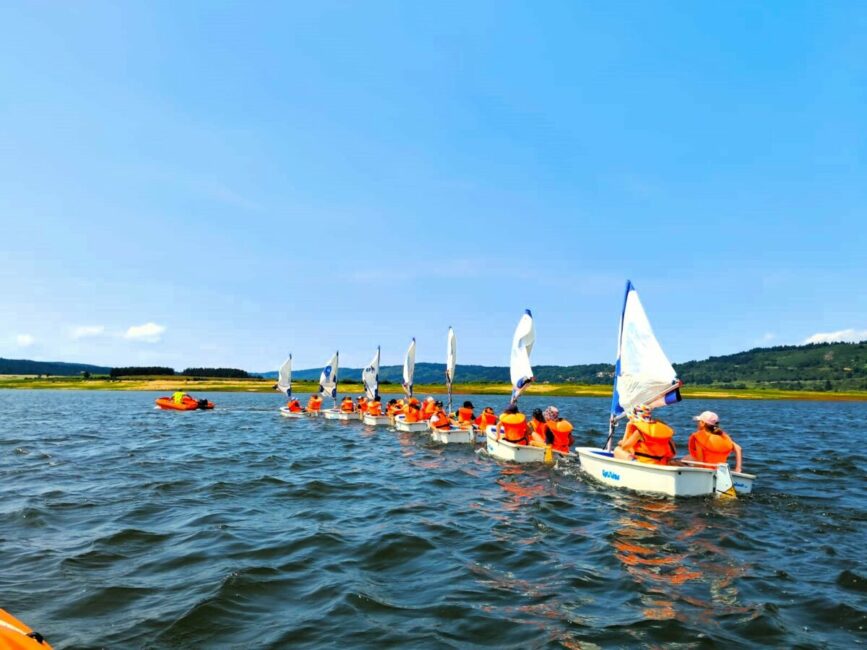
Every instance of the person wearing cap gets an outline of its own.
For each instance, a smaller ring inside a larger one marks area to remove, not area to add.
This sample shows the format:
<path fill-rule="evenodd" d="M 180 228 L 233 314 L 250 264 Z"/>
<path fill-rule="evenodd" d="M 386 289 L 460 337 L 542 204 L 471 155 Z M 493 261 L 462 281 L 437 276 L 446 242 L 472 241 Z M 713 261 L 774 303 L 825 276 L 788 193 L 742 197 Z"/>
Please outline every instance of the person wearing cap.
<path fill-rule="evenodd" d="M 614 457 L 623 460 L 636 460 L 640 462 L 667 465 L 676 455 L 676 447 L 673 440 L 674 430 L 665 423 L 654 418 L 651 409 L 647 406 L 642 404 L 635 407 L 631 415 L 623 437 L 613 452 Z"/>
<path fill-rule="evenodd" d="M 470 428 L 475 418 L 474 411 L 474 406 L 471 401 L 465 401 L 462 407 L 459 408 L 457 412 L 457 424 L 462 428 Z"/>
<path fill-rule="evenodd" d="M 430 426 L 432 429 L 443 430 L 449 430 L 451 427 L 451 420 L 444 410 L 442 401 L 437 401 L 434 403 L 435 409 L 430 418 Z"/>
<path fill-rule="evenodd" d="M 423 420 L 429 420 L 436 411 L 436 402 L 432 396 L 428 396 L 422 405 L 421 410 L 421 416 Z"/>
<path fill-rule="evenodd" d="M 303 410 L 300 401 L 296 398 L 292 397 L 287 403 L 286 407 L 290 412 L 295 413 L 299 413 Z"/>
<path fill-rule="evenodd" d="M 719 426 L 719 417 L 715 412 L 706 411 L 693 418 L 697 423 L 697 430 L 690 436 L 688 444 L 689 454 L 682 459 L 712 464 L 726 463 L 730 454 L 734 450 L 736 462 L 735 472 L 742 472 L 742 449 Z"/>

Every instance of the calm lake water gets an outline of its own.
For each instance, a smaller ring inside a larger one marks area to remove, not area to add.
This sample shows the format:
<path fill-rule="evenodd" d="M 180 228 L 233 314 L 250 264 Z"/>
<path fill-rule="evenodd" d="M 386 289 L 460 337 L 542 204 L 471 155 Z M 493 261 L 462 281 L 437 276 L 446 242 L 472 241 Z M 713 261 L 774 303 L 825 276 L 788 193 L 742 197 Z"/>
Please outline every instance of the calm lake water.
<path fill-rule="evenodd" d="M 760 475 L 753 495 L 731 502 L 660 499 L 615 491 L 586 481 L 573 464 L 550 468 L 502 465 L 464 446 L 434 447 L 425 436 L 326 421 L 289 420 L 278 416 L 279 394 L 202 393 L 218 404 L 213 412 L 174 413 L 154 410 L 154 393 L 0 391 L 0 604 L 43 633 L 56 648 L 329 647 L 509 648 L 682 647 L 849 647 L 867 642 L 867 497 L 865 404 L 693 400 L 668 408 L 664 418 L 677 429 L 681 451 L 691 428 L 690 417 L 708 408 L 721 414 L 724 426 L 745 450 L 745 470 Z M 575 424 L 578 444 L 602 444 L 608 399 L 555 398 L 563 414 Z M 474 405 L 502 407 L 508 398 L 473 396 Z M 524 411 L 550 402 L 529 396 L 520 402 Z"/>

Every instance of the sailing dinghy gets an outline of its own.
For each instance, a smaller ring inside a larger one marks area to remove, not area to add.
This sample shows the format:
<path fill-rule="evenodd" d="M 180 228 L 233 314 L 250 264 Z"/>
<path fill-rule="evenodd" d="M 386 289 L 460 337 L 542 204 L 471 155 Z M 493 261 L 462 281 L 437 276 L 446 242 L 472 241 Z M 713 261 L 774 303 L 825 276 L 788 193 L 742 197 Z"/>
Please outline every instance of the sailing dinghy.
<path fill-rule="evenodd" d="M 406 354 L 403 369 L 403 382 L 402 386 L 408 402 L 413 396 L 413 382 L 415 361 L 416 345 L 416 341 L 413 337 Z M 429 426 L 428 422 L 423 420 L 422 421 L 409 423 L 405 421 L 404 414 L 399 414 L 394 419 L 394 423 L 395 429 L 401 432 L 420 432 L 427 431 Z"/>
<path fill-rule="evenodd" d="M 711 465 L 691 462 L 681 465 L 661 465 L 614 458 L 611 449 L 617 423 L 628 415 L 638 405 L 645 404 L 651 408 L 657 408 L 680 401 L 679 387 L 682 385 L 653 332 L 634 286 L 627 280 L 625 299 L 621 316 L 610 419 L 609 437 L 605 448 L 578 447 L 575 451 L 579 457 L 582 471 L 604 484 L 636 491 L 669 496 L 733 495 L 734 490 L 740 494 L 750 493 L 755 476 L 730 471 L 726 464 Z"/>
<path fill-rule="evenodd" d="M 519 396 L 533 380 L 533 372 L 530 361 L 530 357 L 535 341 L 535 330 L 533 318 L 531 312 L 527 309 L 518 324 L 513 337 L 510 359 L 510 376 L 513 389 L 511 403 L 516 404 Z M 489 455 L 501 460 L 522 463 L 538 463 L 545 462 L 546 448 L 515 444 L 502 439 L 497 425 L 493 425 L 486 428 L 486 449 Z"/>
<path fill-rule="evenodd" d="M 359 420 L 359 415 L 357 412 L 347 413 L 342 412 L 338 407 L 337 402 L 337 395 L 339 360 L 339 351 L 335 353 L 320 375 L 320 381 L 319 392 L 323 397 L 330 396 L 333 401 L 333 408 L 321 411 L 325 419 L 349 421 L 347 420 Z"/>
<path fill-rule="evenodd" d="M 471 425 L 463 428 L 452 423 L 451 429 L 437 429 L 431 426 L 431 436 L 433 441 L 445 444 L 459 443 L 470 444 L 475 443 L 475 434 Z M 447 338 L 447 358 L 445 376 L 445 380 L 448 398 L 448 404 L 447 413 L 452 414 L 452 385 L 454 380 L 456 365 L 456 338 L 453 328 L 449 326 Z"/>
<path fill-rule="evenodd" d="M 379 400 L 379 389 L 380 347 L 377 347 L 377 350 L 371 362 L 362 372 L 362 380 L 367 398 L 370 401 Z M 390 418 L 386 415 L 372 415 L 365 413 L 362 417 L 363 424 L 370 426 L 380 426 L 390 424 Z"/>
<path fill-rule="evenodd" d="M 292 398 L 291 376 L 292 362 L 292 357 L 291 353 L 278 370 L 278 375 L 277 390 L 287 395 L 288 400 Z M 293 412 L 285 406 L 280 408 L 280 414 L 284 417 L 296 419 L 305 417 L 304 412 Z"/>

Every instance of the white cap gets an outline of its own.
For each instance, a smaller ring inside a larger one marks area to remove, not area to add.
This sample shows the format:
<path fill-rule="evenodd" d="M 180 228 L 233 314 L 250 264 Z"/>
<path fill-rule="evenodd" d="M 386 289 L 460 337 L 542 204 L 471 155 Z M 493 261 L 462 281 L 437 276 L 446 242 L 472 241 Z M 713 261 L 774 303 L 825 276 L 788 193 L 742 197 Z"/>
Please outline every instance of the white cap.
<path fill-rule="evenodd" d="M 711 426 L 718 426 L 720 418 L 716 413 L 709 411 L 704 411 L 700 415 L 693 417 L 693 420 L 700 421 Z"/>

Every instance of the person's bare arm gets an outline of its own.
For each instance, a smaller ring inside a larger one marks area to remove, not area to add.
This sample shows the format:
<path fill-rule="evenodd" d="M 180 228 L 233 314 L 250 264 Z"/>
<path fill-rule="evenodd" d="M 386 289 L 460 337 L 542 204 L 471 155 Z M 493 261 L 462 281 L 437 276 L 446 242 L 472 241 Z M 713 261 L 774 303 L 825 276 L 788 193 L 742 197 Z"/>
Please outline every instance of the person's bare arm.
<path fill-rule="evenodd" d="M 742 449 L 737 443 L 733 443 L 734 450 L 735 454 L 736 462 L 735 472 L 742 472 Z"/>

